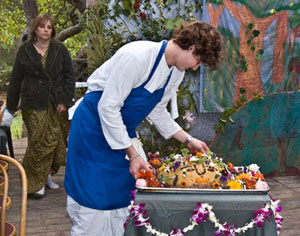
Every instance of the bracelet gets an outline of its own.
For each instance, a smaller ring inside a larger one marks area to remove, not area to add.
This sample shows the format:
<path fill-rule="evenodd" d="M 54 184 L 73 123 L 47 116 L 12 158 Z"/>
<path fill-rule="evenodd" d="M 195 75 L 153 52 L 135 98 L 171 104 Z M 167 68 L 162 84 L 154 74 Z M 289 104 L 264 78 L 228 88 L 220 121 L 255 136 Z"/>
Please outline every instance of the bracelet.
<path fill-rule="evenodd" d="M 136 158 L 140 156 L 140 154 L 138 152 L 137 154 L 130 158 L 130 162 L 131 161 Z"/>
<path fill-rule="evenodd" d="M 184 143 L 186 144 L 184 145 L 188 145 L 191 141 L 193 137 L 190 135 L 188 135 Z"/>

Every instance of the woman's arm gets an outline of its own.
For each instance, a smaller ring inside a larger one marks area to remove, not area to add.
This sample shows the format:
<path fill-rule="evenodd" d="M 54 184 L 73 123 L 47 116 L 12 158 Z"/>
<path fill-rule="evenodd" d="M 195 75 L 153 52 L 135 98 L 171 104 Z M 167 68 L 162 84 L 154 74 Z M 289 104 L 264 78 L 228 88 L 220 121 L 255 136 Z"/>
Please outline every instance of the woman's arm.
<path fill-rule="evenodd" d="M 190 151 L 195 151 L 205 153 L 210 150 L 206 144 L 206 143 L 200 140 L 193 137 L 183 130 L 179 130 L 181 131 L 176 132 L 172 137 L 181 142 L 181 143 L 185 143 L 187 147 Z"/>
<path fill-rule="evenodd" d="M 120 149 L 124 149 L 132 145 L 132 142 L 129 136 L 121 114 L 121 110 L 127 97 L 130 93 L 133 88 L 140 82 L 140 68 L 139 60 L 133 55 L 127 53 L 118 56 L 116 61 L 114 58 L 113 68 L 109 67 L 105 69 L 107 70 L 111 69 L 105 88 L 102 95 L 101 99 L 98 104 L 98 112 L 101 123 L 102 129 L 107 142 L 112 149 L 116 150 Z M 101 73 L 108 73 L 107 71 Z"/>
<path fill-rule="evenodd" d="M 125 149 L 126 153 L 129 158 L 130 163 L 130 167 L 129 171 L 132 176 L 136 179 L 137 177 L 137 172 L 142 169 L 150 170 L 149 167 L 149 163 L 148 163 L 145 161 L 143 159 L 135 149 L 133 146 L 131 146 Z"/>

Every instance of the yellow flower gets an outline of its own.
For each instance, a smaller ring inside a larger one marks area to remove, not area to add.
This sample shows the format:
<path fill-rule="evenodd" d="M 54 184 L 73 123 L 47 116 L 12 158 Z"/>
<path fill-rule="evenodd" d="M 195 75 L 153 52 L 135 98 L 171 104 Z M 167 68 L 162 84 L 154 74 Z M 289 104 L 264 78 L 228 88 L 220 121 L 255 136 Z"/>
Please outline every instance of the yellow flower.
<path fill-rule="evenodd" d="M 228 169 L 232 169 L 233 167 L 233 165 L 230 161 L 227 165 L 228 167 Z"/>
<path fill-rule="evenodd" d="M 270 12 L 272 14 L 273 14 L 277 11 L 275 9 L 271 9 Z"/>
<path fill-rule="evenodd" d="M 236 181 L 233 180 L 231 181 L 227 184 L 230 188 L 231 189 L 242 189 L 242 187 L 240 183 Z"/>
<path fill-rule="evenodd" d="M 251 178 L 250 174 L 246 173 L 242 173 L 244 174 L 238 174 L 240 175 L 235 178 L 238 180 L 247 179 L 251 179 Z"/>
<path fill-rule="evenodd" d="M 159 172 L 163 170 L 164 168 L 165 170 L 165 162 L 158 170 Z"/>
<path fill-rule="evenodd" d="M 219 189 L 220 185 L 218 182 L 214 182 L 212 185 L 214 189 Z"/>
<path fill-rule="evenodd" d="M 294 2 L 292 2 L 288 5 L 292 7 L 293 5 L 294 7 Z"/>

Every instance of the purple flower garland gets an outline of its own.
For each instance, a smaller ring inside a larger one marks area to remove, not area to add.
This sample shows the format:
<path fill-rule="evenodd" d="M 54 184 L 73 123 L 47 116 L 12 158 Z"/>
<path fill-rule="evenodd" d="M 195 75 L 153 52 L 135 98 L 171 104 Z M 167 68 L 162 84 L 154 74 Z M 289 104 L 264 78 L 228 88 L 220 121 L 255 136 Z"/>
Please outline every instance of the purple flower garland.
<path fill-rule="evenodd" d="M 150 217 L 144 218 L 146 214 L 146 210 L 144 210 L 145 203 L 136 204 L 135 201 L 136 190 L 133 190 L 131 194 L 132 199 L 131 204 L 129 207 L 129 214 L 124 225 L 125 229 L 130 220 L 134 221 L 136 227 L 146 227 L 147 232 L 161 236 L 182 236 L 187 232 L 191 230 L 197 225 L 208 220 L 212 222 L 218 230 L 213 234 L 220 236 L 235 236 L 240 233 L 244 232 L 253 227 L 255 224 L 259 227 L 263 227 L 265 221 L 269 221 L 273 211 L 276 224 L 277 231 L 278 235 L 280 230 L 283 219 L 279 213 L 282 209 L 279 204 L 280 200 L 275 200 L 271 198 L 271 202 L 264 205 L 264 207 L 258 210 L 253 213 L 255 217 L 252 221 L 244 226 L 245 227 L 238 228 L 225 222 L 224 224 L 220 224 L 218 218 L 217 220 L 214 213 L 212 210 L 212 206 L 206 203 L 197 203 L 197 208 L 193 212 L 191 219 L 190 217 L 191 224 L 182 230 L 174 227 L 170 234 L 163 233 L 154 229 L 149 222 Z"/>

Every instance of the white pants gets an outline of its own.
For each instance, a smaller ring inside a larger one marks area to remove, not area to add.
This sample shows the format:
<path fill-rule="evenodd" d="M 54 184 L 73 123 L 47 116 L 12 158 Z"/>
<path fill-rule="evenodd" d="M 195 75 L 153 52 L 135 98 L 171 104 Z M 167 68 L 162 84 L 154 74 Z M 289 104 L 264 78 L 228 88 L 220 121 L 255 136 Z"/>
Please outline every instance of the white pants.
<path fill-rule="evenodd" d="M 124 225 L 126 218 L 128 214 L 128 207 L 112 210 L 97 210 L 89 208 L 82 206 L 69 196 L 67 196 L 67 211 L 73 223 L 70 235 L 73 236 L 123 236 L 124 232 Z"/>

